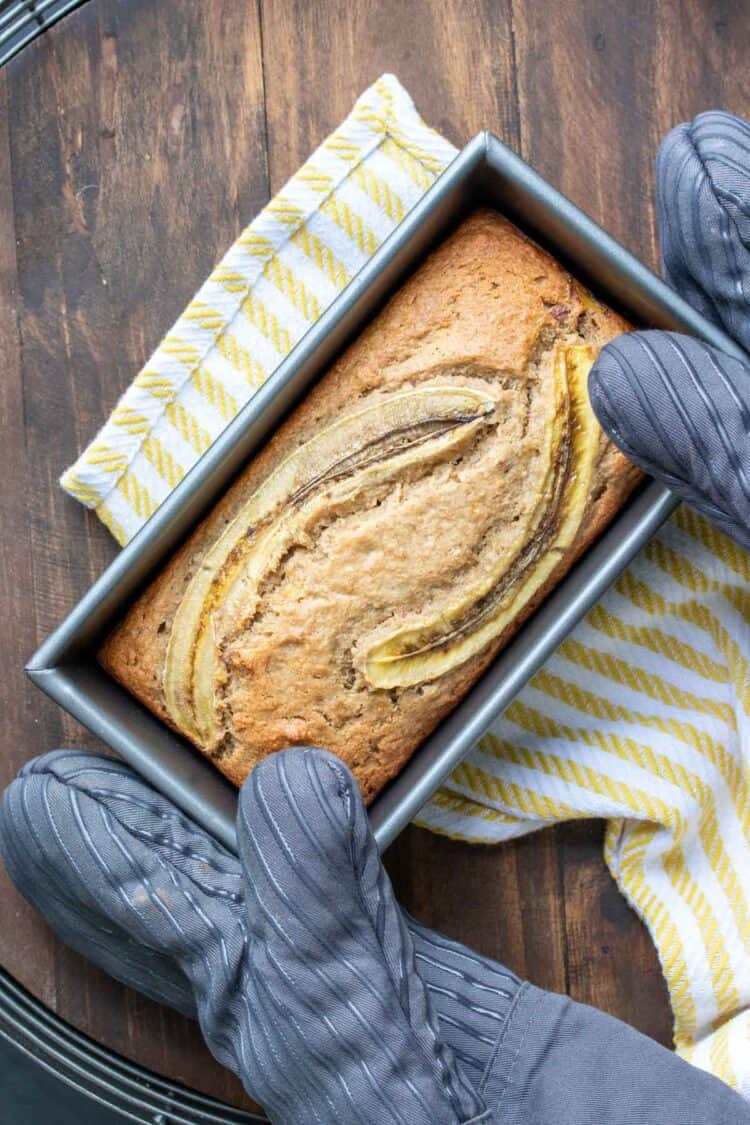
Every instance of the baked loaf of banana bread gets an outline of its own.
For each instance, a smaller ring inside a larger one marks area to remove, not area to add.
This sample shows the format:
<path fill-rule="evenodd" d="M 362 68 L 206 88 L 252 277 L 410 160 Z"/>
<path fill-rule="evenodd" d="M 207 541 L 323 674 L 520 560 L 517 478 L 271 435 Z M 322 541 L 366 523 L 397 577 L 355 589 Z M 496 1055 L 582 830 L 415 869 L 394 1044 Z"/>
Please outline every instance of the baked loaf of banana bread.
<path fill-rule="evenodd" d="M 587 373 L 601 346 L 630 326 L 596 301 L 558 263 L 493 211 L 474 213 L 432 254 L 314 388 L 108 638 L 99 655 L 104 666 L 149 708 L 203 751 L 238 785 L 262 756 L 293 744 L 314 744 L 331 750 L 348 762 L 369 801 L 476 680 L 512 633 L 609 520 L 640 476 L 603 435 L 587 402 Z"/>

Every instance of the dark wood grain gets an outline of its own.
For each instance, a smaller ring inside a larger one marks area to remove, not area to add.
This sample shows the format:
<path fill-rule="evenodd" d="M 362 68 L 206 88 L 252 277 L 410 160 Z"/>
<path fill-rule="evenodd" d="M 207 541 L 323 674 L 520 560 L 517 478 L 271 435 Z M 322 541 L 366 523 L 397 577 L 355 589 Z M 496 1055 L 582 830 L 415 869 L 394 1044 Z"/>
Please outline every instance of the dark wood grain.
<path fill-rule="evenodd" d="M 55 479 L 94 432 L 132 376 L 234 235 L 345 114 L 364 87 L 384 71 L 393 71 L 409 89 L 424 117 L 459 145 L 481 128 L 491 128 L 651 265 L 657 260 L 652 199 L 654 154 L 664 131 L 704 108 L 723 106 L 750 117 L 746 72 L 750 27 L 743 4 L 694 0 L 616 4 L 595 0 L 542 4 L 529 0 L 400 1 L 211 0 L 91 0 L 30 47 L 0 74 L 0 474 L 2 487 L 0 684 L 1 785 L 30 757 L 60 743 L 94 745 L 94 741 L 26 684 L 20 670 L 25 658 L 114 555 L 115 546 L 97 520 L 59 492 Z M 613 1012 L 667 1043 L 671 1019 L 657 959 L 646 931 L 620 897 L 601 859 L 602 824 L 579 824 L 552 829 L 499 848 L 468 847 L 410 828 L 386 857 L 401 901 L 425 922 L 504 960 L 525 977 Z M 0 961 L 46 1003 L 102 1042 L 170 1076 L 238 1104 L 248 1104 L 234 1078 L 212 1061 L 192 1024 L 122 988 L 58 944 L 0 872 Z"/>
<path fill-rule="evenodd" d="M 513 59 L 513 36 L 510 0 L 444 0 L 440 4 L 429 0 L 383 0 L 379 3 L 347 2 L 308 4 L 294 0 L 269 0 L 261 5 L 271 188 L 277 190 L 325 136 L 344 118 L 363 89 L 385 72 L 393 72 L 407 88 L 426 120 L 459 146 L 480 130 L 488 127 L 517 148 L 519 135 Z"/>
<path fill-rule="evenodd" d="M 541 5 L 513 0 L 522 154 L 546 177 L 650 265 L 657 266 L 653 197 L 655 156 L 660 141 L 671 127 L 708 108 L 725 108 L 747 117 L 750 97 L 744 78 L 750 35 L 746 6 L 727 0 L 669 0 L 665 3 L 635 0 L 624 6 L 593 0 Z"/>
<path fill-rule="evenodd" d="M 7 71 L 0 70 L 0 373 L 0 416 L 3 420 L 3 439 L 0 443 L 0 478 L 3 482 L 1 518 L 5 533 L 0 536 L 0 590 L 5 591 L 2 607 L 3 628 L 0 637 L 0 682 L 4 685 L 0 709 L 1 769 L 3 784 L 22 763 L 33 734 L 34 702 L 24 683 L 20 670 L 35 641 L 33 584 L 28 563 L 31 554 L 28 513 L 29 499 L 24 487 L 27 460 L 21 368 L 21 345 L 16 245 L 11 180 Z M 27 955 L 26 979 L 34 977 L 37 993 L 48 1003 L 55 1003 L 55 941 L 40 919 L 13 890 L 0 863 L 0 963 L 23 970 Z"/>
<path fill-rule="evenodd" d="M 8 781 L 24 760 L 54 746 L 94 742 L 26 682 L 20 670 L 26 657 L 71 607 L 117 550 L 97 519 L 59 491 L 56 478 L 95 431 L 143 361 L 246 220 L 268 199 L 260 28 L 255 7 L 243 3 L 103 2 L 92 1 L 21 54 L 3 73 L 2 150 L 6 187 L 0 194 L 3 277 L 1 346 L 12 350 L 1 371 L 5 421 L 2 562 L 5 593 L 2 665 L 2 783 Z M 195 1026 L 125 990 L 52 940 L 42 924 L 3 882 L 0 961 L 62 1016 L 107 1044 L 153 1068 L 240 1104 L 244 1098 L 238 1081 L 212 1061 Z"/>

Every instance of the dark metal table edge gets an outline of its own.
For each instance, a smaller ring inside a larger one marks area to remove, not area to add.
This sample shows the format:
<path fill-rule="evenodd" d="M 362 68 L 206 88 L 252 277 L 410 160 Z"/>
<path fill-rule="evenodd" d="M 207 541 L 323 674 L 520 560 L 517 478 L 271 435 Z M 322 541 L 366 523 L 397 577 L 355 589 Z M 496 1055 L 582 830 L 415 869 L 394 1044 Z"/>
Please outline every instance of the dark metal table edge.
<path fill-rule="evenodd" d="M 36 38 L 78 7 L 87 0 L 10 0 L 5 3 L 0 3 L 0 66 L 7 63 L 18 54 Z"/>
<path fill-rule="evenodd" d="M 0 968 L 0 1036 L 45 1070 L 85 1097 L 122 1115 L 125 1119 L 163 1125 L 248 1125 L 267 1119 L 191 1090 L 179 1082 L 168 1080 L 100 1045 L 50 1010 Z"/>

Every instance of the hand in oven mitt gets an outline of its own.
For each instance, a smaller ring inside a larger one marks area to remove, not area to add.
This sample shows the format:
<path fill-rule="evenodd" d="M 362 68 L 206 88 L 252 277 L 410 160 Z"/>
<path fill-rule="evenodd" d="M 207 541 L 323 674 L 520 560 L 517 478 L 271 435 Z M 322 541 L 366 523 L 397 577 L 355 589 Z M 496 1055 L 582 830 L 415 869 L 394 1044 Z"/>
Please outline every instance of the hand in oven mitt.
<path fill-rule="evenodd" d="M 748 354 L 746 363 L 695 340 L 671 332 L 647 331 L 622 335 L 603 349 L 589 376 L 589 398 L 602 426 L 628 457 L 704 514 L 717 527 L 745 547 L 750 548 L 750 250 L 750 125 L 728 113 L 708 112 L 672 131 L 662 144 L 657 163 L 657 203 L 664 278 L 702 314 L 724 329 Z"/>
<path fill-rule="evenodd" d="M 233 856 L 118 761 L 72 751 L 57 751 L 29 763 L 5 793 L 0 820 L 0 849 L 14 882 L 63 940 L 123 982 L 198 1019 L 215 1058 L 238 1074 L 250 1094 L 264 1105 L 272 1121 L 290 1125 L 434 1125 L 479 1122 L 527 1125 L 734 1125 L 750 1123 L 750 1106 L 727 1087 L 611 1017 L 518 980 L 510 970 L 420 926 L 401 912 L 381 863 L 356 782 L 342 762 L 323 750 L 298 749 L 279 752 L 258 765 L 241 790 L 238 820 L 239 858 Z"/>

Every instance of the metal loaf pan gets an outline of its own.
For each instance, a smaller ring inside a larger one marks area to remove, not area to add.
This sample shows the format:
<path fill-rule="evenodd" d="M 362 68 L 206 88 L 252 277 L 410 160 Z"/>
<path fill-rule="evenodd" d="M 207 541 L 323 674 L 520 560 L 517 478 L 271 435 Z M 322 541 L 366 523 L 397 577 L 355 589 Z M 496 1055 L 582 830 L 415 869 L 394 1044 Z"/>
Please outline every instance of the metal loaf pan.
<path fill-rule="evenodd" d="M 397 229 L 223 433 L 35 655 L 26 668 L 31 679 L 187 813 L 233 849 L 236 791 L 203 756 L 135 701 L 98 666 L 94 654 L 96 646 L 151 576 L 156 572 L 303 395 L 429 250 L 466 212 L 483 203 L 495 207 L 546 248 L 601 297 L 636 324 L 689 332 L 738 357 L 739 348 L 491 134 L 482 132 L 467 145 Z M 399 833 L 583 615 L 591 607 L 676 506 L 673 495 L 652 480 L 643 487 L 523 627 L 454 711 L 417 750 L 408 764 L 372 804 L 370 815 L 377 842 L 383 850 Z"/>

